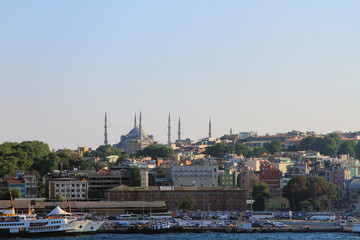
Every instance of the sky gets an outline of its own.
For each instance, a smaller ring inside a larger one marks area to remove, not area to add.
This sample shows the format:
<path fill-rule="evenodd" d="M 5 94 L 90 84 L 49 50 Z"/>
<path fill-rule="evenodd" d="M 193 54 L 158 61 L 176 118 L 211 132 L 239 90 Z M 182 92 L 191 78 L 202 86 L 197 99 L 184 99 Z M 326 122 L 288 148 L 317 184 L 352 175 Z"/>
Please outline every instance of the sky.
<path fill-rule="evenodd" d="M 0 143 L 38 140 L 49 144 L 51 149 L 86 147 L 96 148 L 104 142 L 104 114 L 108 114 L 108 138 L 110 144 L 114 144 L 133 127 L 134 115 L 142 111 L 142 128 L 160 143 L 167 143 L 167 121 L 170 112 L 172 141 L 177 138 L 177 123 L 180 116 L 182 137 L 197 140 L 207 136 L 209 118 L 211 118 L 213 137 L 220 137 L 233 129 L 233 133 L 248 131 L 273 134 L 295 130 L 327 133 L 338 130 L 345 131 L 356 131 L 360 130 L 360 15 L 360 1 L 306 0 L 302 1 L 268 0 L 199 0 L 195 1 L 145 0 L 97 0 L 56 0 L 52 1 L 0 0 Z"/>

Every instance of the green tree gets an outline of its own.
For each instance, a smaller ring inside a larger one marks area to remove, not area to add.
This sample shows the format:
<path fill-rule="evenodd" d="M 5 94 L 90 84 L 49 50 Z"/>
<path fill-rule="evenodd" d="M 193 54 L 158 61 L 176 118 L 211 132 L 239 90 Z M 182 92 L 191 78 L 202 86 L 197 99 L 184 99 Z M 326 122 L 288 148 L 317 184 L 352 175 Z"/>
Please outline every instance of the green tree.
<path fill-rule="evenodd" d="M 336 185 L 332 183 L 326 182 L 323 178 L 314 176 L 307 178 L 308 194 L 310 198 L 313 206 L 316 211 L 324 211 L 329 210 L 330 206 L 338 200 L 338 191 Z"/>
<path fill-rule="evenodd" d="M 357 143 L 354 148 L 355 155 L 356 159 L 360 159 L 360 142 L 357 142 Z"/>
<path fill-rule="evenodd" d="M 39 172 L 41 177 L 42 176 L 43 176 L 54 171 L 58 169 L 58 166 L 60 162 L 60 158 L 54 153 L 49 153 L 49 154 L 43 157 L 43 158 L 36 161 L 34 163 L 31 168 L 33 170 L 35 170 Z"/>
<path fill-rule="evenodd" d="M 18 159 L 15 157 L 12 156 L 8 157 L 0 157 L 0 177 L 2 178 L 8 175 L 15 175 L 16 171 L 17 169 L 18 171 L 17 163 Z"/>
<path fill-rule="evenodd" d="M 265 209 L 265 200 L 267 199 L 271 196 L 267 183 L 262 182 L 258 182 L 254 184 L 252 190 L 252 198 L 255 200 L 253 206 L 254 210 L 256 210 L 260 211 Z"/>
<path fill-rule="evenodd" d="M 79 168 L 81 165 L 81 156 L 77 153 L 72 151 L 72 150 L 67 149 L 63 149 L 56 152 L 56 154 L 60 160 L 60 164 L 62 164 L 62 169 L 65 170 L 71 170 L 74 168 Z"/>
<path fill-rule="evenodd" d="M 21 198 L 22 197 L 21 194 L 20 189 L 16 187 L 16 188 L 11 189 L 10 191 L 12 195 L 13 200 L 14 199 L 17 198 Z"/>
<path fill-rule="evenodd" d="M 180 201 L 178 204 L 177 202 L 177 204 L 181 211 L 182 210 L 192 210 L 196 204 L 196 201 L 193 196 L 189 195 L 185 195 Z"/>
<path fill-rule="evenodd" d="M 311 147 L 311 150 L 316 151 L 321 153 L 325 152 L 325 144 L 323 139 L 319 137 L 317 138 L 315 138 L 315 140 Z"/>
<path fill-rule="evenodd" d="M 338 191 L 336 185 L 332 183 L 326 182 L 323 178 L 314 176 L 306 178 L 301 176 L 293 177 L 283 189 L 283 196 L 289 199 L 290 205 L 292 210 L 299 211 L 303 210 L 307 208 L 311 205 L 316 211 L 325 211 L 329 209 L 331 205 L 335 203 L 338 199 Z"/>
<path fill-rule="evenodd" d="M 133 167 L 132 169 L 131 167 L 130 174 L 130 185 L 133 186 L 139 186 L 141 185 L 141 181 L 140 168 L 138 167 Z"/>
<path fill-rule="evenodd" d="M 256 157 L 261 157 L 266 153 L 267 153 L 266 149 L 263 147 L 256 147 L 252 149 L 251 156 Z"/>
<path fill-rule="evenodd" d="M 287 151 L 301 151 L 301 148 L 299 143 L 295 143 L 295 144 L 288 146 Z"/>
<path fill-rule="evenodd" d="M 247 158 L 251 157 L 251 153 L 252 149 L 249 146 L 241 144 L 236 144 L 238 145 L 235 145 L 234 149 L 236 154 L 239 155 L 241 154 L 242 155 Z"/>
<path fill-rule="evenodd" d="M 302 209 L 301 202 L 306 200 L 308 199 L 308 195 L 306 182 L 306 178 L 302 176 L 296 176 L 291 179 L 283 189 L 283 191 L 282 195 L 289 200 L 290 206 L 290 207 L 293 211 L 300 210 Z"/>
<path fill-rule="evenodd" d="M 313 150 L 313 145 L 316 139 L 317 138 L 313 136 L 309 136 L 301 140 L 299 146 L 301 150 L 310 151 L 308 150 Z"/>
<path fill-rule="evenodd" d="M 348 154 L 352 157 L 356 156 L 355 155 L 355 142 L 351 140 L 352 141 L 343 141 L 340 145 L 337 153 L 340 155 L 341 154 Z"/>
<path fill-rule="evenodd" d="M 282 144 L 280 140 L 276 139 L 277 140 L 272 140 L 274 141 L 264 143 L 263 147 L 265 148 L 267 152 L 270 152 L 272 154 L 276 152 L 280 152 Z"/>
<path fill-rule="evenodd" d="M 116 155 L 120 157 L 118 158 L 125 158 L 129 156 L 123 151 L 110 145 L 100 145 L 96 150 L 92 152 L 92 156 L 102 158 L 100 159 L 105 160 L 107 156 Z"/>
<path fill-rule="evenodd" d="M 324 143 L 324 148 L 322 154 L 329 156 L 335 156 L 340 143 L 340 139 L 338 135 L 334 133 L 333 133 L 324 137 L 323 141 Z"/>
<path fill-rule="evenodd" d="M 152 159 L 165 158 L 172 158 L 174 154 L 174 150 L 173 149 L 166 146 L 156 145 L 149 145 L 141 151 L 140 151 L 135 155 L 139 157 L 141 156 L 146 157 L 151 157 Z"/>

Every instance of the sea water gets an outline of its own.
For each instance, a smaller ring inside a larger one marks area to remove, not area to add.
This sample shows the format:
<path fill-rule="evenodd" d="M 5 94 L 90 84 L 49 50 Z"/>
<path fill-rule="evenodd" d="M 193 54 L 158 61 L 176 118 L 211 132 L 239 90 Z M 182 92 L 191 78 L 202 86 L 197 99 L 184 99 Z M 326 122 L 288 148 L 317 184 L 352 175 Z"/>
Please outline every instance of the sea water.
<path fill-rule="evenodd" d="M 175 239 L 180 240 L 194 239 L 199 240 L 217 240 L 221 239 L 232 240 L 301 240 L 313 240 L 326 239 L 328 240 L 337 239 L 341 240 L 358 239 L 360 240 L 360 234 L 350 233 L 170 233 L 166 234 L 100 234 L 88 235 L 74 236 L 52 237 L 50 236 L 42 238 L 19 238 L 19 240 L 32 240 L 36 239 L 57 240 L 68 240 L 72 239 L 77 240 L 110 240 L 114 239 L 119 240 L 171 240 Z"/>

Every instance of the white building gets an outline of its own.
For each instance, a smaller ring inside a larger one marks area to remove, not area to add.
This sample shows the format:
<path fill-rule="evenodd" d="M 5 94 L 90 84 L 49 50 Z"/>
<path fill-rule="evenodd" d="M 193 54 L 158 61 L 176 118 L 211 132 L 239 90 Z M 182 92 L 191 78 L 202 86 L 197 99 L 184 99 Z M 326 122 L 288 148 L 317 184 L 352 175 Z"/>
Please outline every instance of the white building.
<path fill-rule="evenodd" d="M 49 181 L 49 198 L 55 198 L 61 195 L 62 196 L 66 199 L 74 200 L 75 199 L 79 200 L 88 198 L 88 181 L 86 180 L 79 180 L 75 178 L 57 178 Z"/>
<path fill-rule="evenodd" d="M 172 166 L 171 170 L 171 174 L 173 181 L 174 186 L 208 186 L 206 187 L 214 186 L 218 186 L 218 169 L 216 165 L 208 166 L 194 165 L 189 166 Z"/>

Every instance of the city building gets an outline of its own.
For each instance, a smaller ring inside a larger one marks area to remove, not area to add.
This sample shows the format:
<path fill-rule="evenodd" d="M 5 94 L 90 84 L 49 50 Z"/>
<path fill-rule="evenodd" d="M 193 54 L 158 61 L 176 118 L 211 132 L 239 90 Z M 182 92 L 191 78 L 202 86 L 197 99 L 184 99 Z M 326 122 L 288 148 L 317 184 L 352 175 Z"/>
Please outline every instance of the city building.
<path fill-rule="evenodd" d="M 246 211 L 246 190 L 238 188 L 218 187 L 198 187 L 194 186 L 182 187 L 165 186 L 144 188 L 138 187 L 130 187 L 123 185 L 111 189 L 107 193 L 107 197 L 109 201 L 164 201 L 169 210 L 173 210 L 178 209 L 178 205 L 182 198 L 186 196 L 191 196 L 195 199 L 196 203 L 193 209 L 196 210 L 209 210 L 232 211 Z"/>
<path fill-rule="evenodd" d="M 65 198 L 65 199 L 76 200 L 84 200 L 88 198 L 88 181 L 84 178 L 85 179 L 73 178 L 55 178 L 48 181 L 49 195 L 48 194 L 49 199 L 53 199 L 61 196 Z"/>
<path fill-rule="evenodd" d="M 263 162 L 260 167 L 260 182 L 264 182 L 268 184 L 269 189 L 272 190 L 279 189 L 280 187 L 280 180 L 282 176 L 282 175 L 281 171 L 277 169 L 273 166 L 267 162 Z"/>
<path fill-rule="evenodd" d="M 22 179 L 18 178 L 15 176 L 8 176 L 6 179 L 6 181 L 8 185 L 8 189 L 9 191 L 13 189 L 18 188 L 20 191 L 22 199 L 23 198 L 24 198 L 26 194 L 25 186 L 25 181 Z"/>
<path fill-rule="evenodd" d="M 218 186 L 218 169 L 216 165 L 211 165 L 207 166 L 201 165 L 192 165 L 188 166 L 171 166 L 171 173 L 173 181 L 174 186 L 203 186 L 207 187 L 214 186 Z"/>
<path fill-rule="evenodd" d="M 22 199 L 23 198 L 34 198 L 38 197 L 38 180 L 36 176 L 30 175 L 24 175 L 24 171 L 17 171 L 15 176 L 9 176 L 4 180 L 6 181 L 8 190 L 13 190 L 11 189 L 18 188 L 20 191 Z"/>
<path fill-rule="evenodd" d="M 225 169 L 223 173 L 219 174 L 219 186 L 234 187 L 236 187 L 237 183 L 237 174 L 236 170 L 232 169 Z"/>

